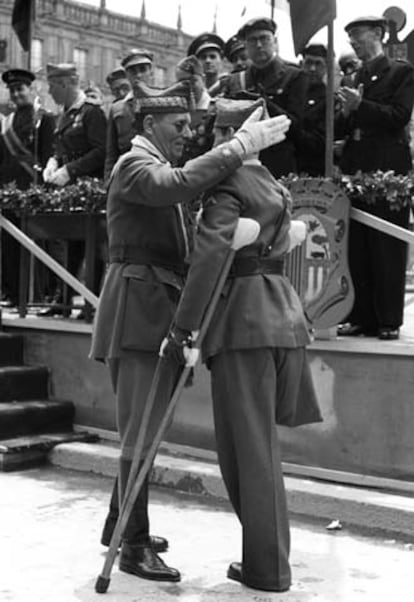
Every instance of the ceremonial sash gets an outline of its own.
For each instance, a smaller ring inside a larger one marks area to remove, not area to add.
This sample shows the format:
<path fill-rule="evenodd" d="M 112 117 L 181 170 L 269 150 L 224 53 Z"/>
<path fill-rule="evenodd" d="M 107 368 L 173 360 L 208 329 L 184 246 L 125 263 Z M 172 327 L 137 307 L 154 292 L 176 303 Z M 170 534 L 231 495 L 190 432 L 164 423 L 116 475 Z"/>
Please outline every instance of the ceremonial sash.
<path fill-rule="evenodd" d="M 33 179 L 35 179 L 35 171 L 33 167 L 35 161 L 34 156 L 23 144 L 17 135 L 13 127 L 13 121 L 14 113 L 12 113 L 5 117 L 1 124 L 1 133 L 7 148 L 10 154 L 17 159 L 20 164 Z"/>

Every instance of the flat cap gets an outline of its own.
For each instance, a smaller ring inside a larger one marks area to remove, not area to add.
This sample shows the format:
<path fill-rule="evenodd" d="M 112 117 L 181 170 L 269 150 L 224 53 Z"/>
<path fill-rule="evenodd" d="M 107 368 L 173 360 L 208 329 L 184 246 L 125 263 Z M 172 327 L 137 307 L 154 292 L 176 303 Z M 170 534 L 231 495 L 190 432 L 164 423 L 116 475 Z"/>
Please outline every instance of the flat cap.
<path fill-rule="evenodd" d="M 76 65 L 73 63 L 67 63 L 53 64 L 49 63 L 46 67 L 47 78 L 60 77 L 71 76 L 75 76 L 78 74 Z"/>
<path fill-rule="evenodd" d="M 179 80 L 190 78 L 191 76 L 198 75 L 203 76 L 203 70 L 202 66 L 200 62 L 195 55 L 191 55 L 184 58 L 177 64 L 176 69 L 176 79 Z"/>
<path fill-rule="evenodd" d="M 180 113 L 189 112 L 190 108 L 191 87 L 187 79 L 176 83 L 167 88 L 161 89 L 148 86 L 141 82 L 134 89 L 134 113 L 155 114 Z"/>
<path fill-rule="evenodd" d="M 245 44 L 244 40 L 242 40 L 236 35 L 229 38 L 225 44 L 224 51 L 225 57 L 232 63 L 232 57 L 237 51 L 245 49 Z"/>
<path fill-rule="evenodd" d="M 219 36 L 213 33 L 206 32 L 196 37 L 190 44 L 187 51 L 187 56 L 193 55 L 197 56 L 203 51 L 210 48 L 219 51 L 222 55 L 224 52 L 224 48 L 225 44 L 223 39 Z"/>
<path fill-rule="evenodd" d="M 276 33 L 277 27 L 276 23 L 272 19 L 265 17 L 259 18 L 254 18 L 250 20 L 245 24 L 241 27 L 237 34 L 240 39 L 245 40 L 246 38 L 251 32 L 259 30 L 265 30 L 269 31 L 274 34 Z"/>
<path fill-rule="evenodd" d="M 316 56 L 321 57 L 325 59 L 327 58 L 327 47 L 322 44 L 310 44 L 304 48 L 301 54 L 304 56 L 307 55 Z"/>
<path fill-rule="evenodd" d="M 35 75 L 31 72 L 27 70 L 23 69 L 10 69 L 2 73 L 2 79 L 5 84 L 9 87 L 15 84 L 22 84 L 30 85 L 35 79 Z"/>
<path fill-rule="evenodd" d="M 259 107 L 264 107 L 264 100 L 261 98 L 254 100 L 237 100 L 219 97 L 215 101 L 215 106 L 214 111 L 216 115 L 214 125 L 218 127 L 228 127 L 239 128 L 246 119 Z"/>
<path fill-rule="evenodd" d="M 127 79 L 127 76 L 124 68 L 122 67 L 118 67 L 112 71 L 108 74 L 106 78 L 106 82 L 107 82 L 109 86 L 110 84 L 117 80 L 120 80 Z"/>
<path fill-rule="evenodd" d="M 373 16 L 364 16 L 353 20 L 346 25 L 344 29 L 348 33 L 352 28 L 360 26 L 377 27 L 381 27 L 384 33 L 388 30 L 388 23 L 387 19 L 383 17 Z"/>
<path fill-rule="evenodd" d="M 122 60 L 121 63 L 122 67 L 125 69 L 138 64 L 152 64 L 153 58 L 153 53 L 148 50 L 144 48 L 132 48 Z"/>

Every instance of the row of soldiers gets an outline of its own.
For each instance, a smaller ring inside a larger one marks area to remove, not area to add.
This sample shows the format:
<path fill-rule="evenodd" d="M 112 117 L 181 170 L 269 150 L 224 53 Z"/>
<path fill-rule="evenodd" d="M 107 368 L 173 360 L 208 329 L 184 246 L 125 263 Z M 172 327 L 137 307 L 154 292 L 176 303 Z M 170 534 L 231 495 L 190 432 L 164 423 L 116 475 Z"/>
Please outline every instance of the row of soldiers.
<path fill-rule="evenodd" d="M 264 98 L 269 116 L 286 114 L 292 122 L 285 141 L 261 152 L 260 159 L 276 178 L 293 172 L 319 176 L 324 174 L 327 50 L 322 44 L 312 44 L 303 49 L 301 65 L 288 62 L 279 57 L 276 22 L 265 17 L 249 20 L 226 44 L 217 34 L 205 33 L 195 38 L 188 48 L 187 55 L 176 67 L 176 80 L 189 82 L 192 92 L 192 118 L 193 138 L 188 140 L 185 160 L 207 151 L 211 144 L 210 130 L 214 112 L 214 98 L 220 96 L 238 99 Z M 51 97 L 63 108 L 55 127 L 51 116 L 28 100 L 34 75 L 24 70 L 11 70 L 2 74 L 16 108 L 15 112 L 3 120 L 0 156 L 1 182 L 16 180 L 21 187 L 42 176 L 44 181 L 61 187 L 83 175 L 104 176 L 107 181 L 118 157 L 129 150 L 135 132 L 134 123 L 138 89 L 152 82 L 153 54 L 144 48 L 130 51 L 107 79 L 115 98 L 106 117 L 98 101 L 81 90 L 76 67 L 70 64 L 47 65 L 47 75 Z M 338 138 L 345 142 L 338 163 L 345 173 L 393 169 L 397 173 L 407 173 L 412 165 L 407 134 L 414 98 L 413 67 L 408 63 L 385 57 L 383 43 L 388 24 L 383 17 L 360 17 L 345 26 L 355 55 L 342 58 L 343 79 L 336 95 L 335 125 Z M 341 334 L 370 334 L 380 331 L 383 338 L 396 338 L 402 321 L 406 246 L 391 238 L 370 232 L 367 227 L 353 237 L 356 225 L 352 225 L 351 234 L 350 266 L 357 295 L 356 313 L 351 314 L 350 327 L 341 330 Z M 408 226 L 409 215 L 402 211 L 390 211 L 388 207 L 363 206 L 366 210 L 399 225 Z M 232 65 L 231 73 L 221 74 L 224 56 Z"/>

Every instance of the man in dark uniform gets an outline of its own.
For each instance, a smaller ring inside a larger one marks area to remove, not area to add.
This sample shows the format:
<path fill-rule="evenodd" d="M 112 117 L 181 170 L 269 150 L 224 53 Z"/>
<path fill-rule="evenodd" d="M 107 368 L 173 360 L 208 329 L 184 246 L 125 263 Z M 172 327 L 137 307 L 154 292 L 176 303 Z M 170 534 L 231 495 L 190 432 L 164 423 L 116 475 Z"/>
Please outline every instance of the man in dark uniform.
<path fill-rule="evenodd" d="M 109 87 L 114 98 L 114 102 L 119 100 L 123 100 L 130 91 L 131 87 L 124 68 L 122 67 L 118 67 L 108 74 L 106 81 Z"/>
<path fill-rule="evenodd" d="M 326 114 L 326 85 L 324 80 L 327 69 L 327 48 L 320 44 L 309 44 L 302 53 L 303 58 L 302 67 L 308 75 L 309 81 L 306 93 L 306 103 L 302 127 L 297 128 L 295 142 L 297 153 L 297 166 L 298 172 L 312 176 L 323 176 L 325 169 L 325 142 L 326 128 L 325 124 Z"/>
<path fill-rule="evenodd" d="M 62 106 L 63 110 L 59 117 L 55 131 L 54 145 L 55 149 L 54 156 L 50 158 L 43 172 L 43 178 L 45 182 L 61 186 L 75 182 L 78 177 L 87 176 L 102 178 L 105 156 L 106 118 L 102 108 L 94 99 L 89 99 L 81 89 L 78 74 L 75 65 L 70 63 L 66 64 L 48 64 L 46 68 L 50 94 L 57 105 Z M 84 256 L 85 243 L 81 241 L 69 241 L 69 271 L 76 274 L 79 269 Z M 61 308 L 53 306 L 47 310 L 43 310 L 40 315 L 47 316 L 62 312 Z M 94 288 L 98 290 L 99 277 Z"/>
<path fill-rule="evenodd" d="M 250 63 L 247 52 L 245 42 L 236 35 L 233 35 L 226 43 L 224 49 L 224 54 L 227 60 L 231 63 L 232 67 L 231 73 L 235 73 L 246 70 Z M 221 75 L 217 82 L 211 87 L 209 91 L 212 96 L 225 96 L 226 94 L 230 73 L 226 73 Z"/>
<path fill-rule="evenodd" d="M 142 82 L 149 84 L 152 77 L 152 66 L 153 54 L 144 48 L 135 48 L 128 51 L 128 52 L 121 62 L 123 68 L 130 85 L 131 89 L 123 99 L 116 101 L 112 104 L 109 112 L 106 145 L 105 172 L 105 181 L 108 181 L 112 169 L 119 157 L 130 149 L 131 145 L 131 141 L 136 132 L 134 130 L 134 106 L 133 89 Z"/>
<path fill-rule="evenodd" d="M 189 46 L 187 52 L 187 56 L 194 55 L 198 58 L 202 66 L 205 78 L 205 82 L 208 92 L 219 80 L 222 69 L 224 50 L 224 42 L 221 37 L 213 33 L 203 33 L 196 37 Z"/>
<path fill-rule="evenodd" d="M 384 54 L 382 41 L 387 27 L 386 19 L 379 17 L 361 17 L 350 22 L 346 27 L 350 43 L 362 64 L 355 77 L 355 87 L 341 87 L 338 94 L 343 106 L 341 115 L 337 119 L 337 130 L 340 137 L 347 136 L 340 164 L 343 173 L 386 171 L 392 170 L 397 174 L 407 174 L 412 165 L 407 130 L 414 102 L 414 67 L 408 62 L 390 59 Z M 355 290 L 355 301 L 348 323 L 339 327 L 338 333 L 344 335 L 373 335 L 385 340 L 397 339 L 403 319 L 407 244 L 367 226 L 351 221 L 349 241 L 349 263 Z M 409 228 L 409 206 L 398 210 L 391 209 L 386 200 L 377 200 L 374 205 L 362 201 L 355 204 L 356 207 L 404 228 Z"/>
<path fill-rule="evenodd" d="M 122 156 L 116 164 L 109 187 L 107 213 L 110 265 L 99 301 L 92 342 L 91 357 L 106 362 L 109 368 L 116 398 L 118 427 L 121 439 L 120 478 L 120 493 L 124 492 L 130 469 L 134 447 L 146 400 L 157 363 L 160 343 L 166 335 L 177 304 L 186 270 L 185 262 L 191 248 L 191 235 L 186 217 L 186 203 L 239 167 L 245 154 L 281 140 L 289 124 L 287 117 L 245 124 L 231 141 L 189 162 L 182 168 L 173 167 L 180 160 L 187 138 L 191 136 L 189 106 L 189 85 L 184 81 L 160 94 L 147 97 L 148 89 L 141 91 L 136 127 L 139 134 L 133 139 L 131 151 Z M 120 562 L 121 570 L 145 578 L 166 581 L 179 581 L 179 572 L 167 566 L 155 552 L 168 548 L 167 540 L 149 535 L 148 506 L 148 480 L 141 490 L 124 533 Z M 170 388 L 177 375 L 176 365 L 167 365 L 163 371 L 162 390 L 156 399 L 145 442 L 144 457 L 169 398 Z"/>
<path fill-rule="evenodd" d="M 22 69 L 9 69 L 2 74 L 2 80 L 8 87 L 11 101 L 16 109 L 2 120 L 0 142 L 0 184 L 15 182 L 18 188 L 23 189 L 28 188 L 30 184 L 36 184 L 41 173 L 53 151 L 53 135 L 55 124 L 53 115 L 41 107 L 32 85 L 36 77 L 32 72 Z M 17 305 L 19 280 L 19 244 L 3 230 L 2 235 L 2 265 L 4 292 L 5 299 L 13 305 Z M 7 217 L 14 219 L 14 216 L 8 215 Z"/>
<path fill-rule="evenodd" d="M 281 592 L 289 589 L 291 581 L 289 525 L 276 423 L 291 426 L 322 421 L 304 349 L 310 340 L 300 300 L 283 272 L 286 253 L 306 236 L 306 226 L 301 222 L 298 237 L 290 219 L 291 200 L 289 194 L 259 161 L 256 154 L 245 158 L 244 165 L 209 192 L 204 203 L 188 276 L 166 347 L 162 351 L 164 356 L 186 363 L 184 348 L 192 338 L 192 333 L 199 330 L 231 245 L 239 217 L 255 219 L 261 227 L 256 241 L 238 251 L 202 347 L 203 358 L 211 371 L 212 391 L 218 458 L 230 500 L 242 526 L 242 562 L 231 563 L 227 577 L 256 589 Z M 230 138 L 257 103 L 219 99 L 216 103 L 215 143 L 223 143 Z"/>
<path fill-rule="evenodd" d="M 237 35 L 245 41 L 248 55 L 252 63 L 246 70 L 232 75 L 229 80 L 226 96 L 233 98 L 240 98 L 247 94 L 253 98 L 259 96 L 265 98 L 268 111 L 271 116 L 283 114 L 287 115 L 292 123 L 289 133 L 285 141 L 274 148 L 269 148 L 262 152 L 260 159 L 276 178 L 297 171 L 296 151 L 294 142 L 294 138 L 297 128 L 301 127 L 304 114 L 307 83 L 307 76 L 302 69 L 281 59 L 277 54 L 277 42 L 275 36 L 277 27 L 275 22 L 268 18 L 257 18 L 249 21 L 241 28 Z"/>

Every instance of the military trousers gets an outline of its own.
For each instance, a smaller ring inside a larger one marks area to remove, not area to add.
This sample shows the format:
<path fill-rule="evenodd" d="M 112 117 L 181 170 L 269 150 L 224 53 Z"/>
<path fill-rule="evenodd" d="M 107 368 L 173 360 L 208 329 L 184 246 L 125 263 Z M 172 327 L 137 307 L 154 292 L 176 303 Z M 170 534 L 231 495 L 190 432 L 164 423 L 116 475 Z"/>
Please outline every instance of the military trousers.
<path fill-rule="evenodd" d="M 265 348 L 222 352 L 209 359 L 217 446 L 220 467 L 230 500 L 242 526 L 242 561 L 243 579 L 247 585 L 263 589 L 288 588 L 291 581 L 291 573 L 289 561 L 290 543 L 290 532 L 276 420 L 276 408 L 278 396 L 288 399 L 293 364 L 300 355 L 301 349 L 279 349 Z M 290 390 L 295 390 L 293 381 Z"/>

